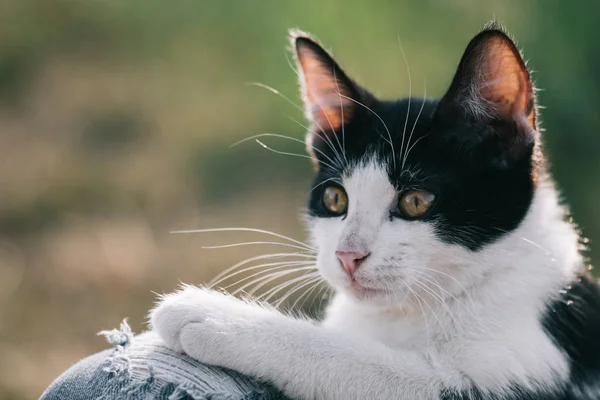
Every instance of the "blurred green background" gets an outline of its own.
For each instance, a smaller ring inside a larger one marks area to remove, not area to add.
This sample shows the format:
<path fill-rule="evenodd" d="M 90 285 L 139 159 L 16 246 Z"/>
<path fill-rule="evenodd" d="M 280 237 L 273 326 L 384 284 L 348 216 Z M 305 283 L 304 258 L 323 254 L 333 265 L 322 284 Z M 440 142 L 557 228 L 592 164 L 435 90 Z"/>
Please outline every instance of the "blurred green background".
<path fill-rule="evenodd" d="M 77 359 L 107 346 L 95 332 L 116 326 L 127 315 L 136 332 L 142 330 L 155 293 L 172 291 L 179 282 L 202 283 L 235 261 L 264 252 L 265 248 L 200 249 L 203 245 L 231 243 L 241 239 L 268 239 L 257 235 L 232 234 L 172 235 L 171 229 L 242 226 L 270 229 L 302 240 L 306 237 L 299 219 L 312 172 L 309 160 L 273 154 L 250 142 L 229 149 L 230 144 L 257 133 L 272 132 L 303 138 L 304 129 L 288 117 L 304 122 L 302 113 L 277 95 L 245 83 L 256 81 L 272 86 L 298 103 L 297 79 L 289 64 L 287 29 L 297 27 L 314 33 L 331 49 L 349 74 L 383 97 L 407 96 L 408 80 L 397 37 L 401 38 L 411 69 L 414 94 L 426 95 L 441 96 L 449 83 L 466 44 L 485 22 L 495 18 L 507 26 L 524 50 L 538 86 L 545 140 L 557 181 L 586 237 L 591 238 L 591 258 L 600 259 L 594 240 L 600 238 L 600 157 L 600 84 L 597 24 L 600 2 L 534 1 L 519 2 L 443 1 L 302 1 L 26 0 L 0 1 L 0 365 L 0 399 L 36 399 L 50 381 Z M 294 142 L 267 140 L 274 148 L 301 153 L 304 146 Z"/>

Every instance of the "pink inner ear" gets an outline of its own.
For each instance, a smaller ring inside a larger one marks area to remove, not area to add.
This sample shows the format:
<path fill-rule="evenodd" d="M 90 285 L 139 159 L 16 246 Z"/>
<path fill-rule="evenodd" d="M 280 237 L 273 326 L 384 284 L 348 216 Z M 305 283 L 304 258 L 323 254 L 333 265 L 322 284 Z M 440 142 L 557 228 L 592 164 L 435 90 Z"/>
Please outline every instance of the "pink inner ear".
<path fill-rule="evenodd" d="M 298 54 L 304 77 L 304 92 L 306 104 L 312 119 L 318 126 L 324 130 L 332 129 L 335 130 L 339 129 L 343 123 L 348 122 L 352 116 L 352 110 L 353 102 L 349 99 L 351 95 L 350 91 L 339 81 L 335 75 L 333 66 L 329 67 L 316 57 L 313 51 L 308 49 L 299 49 Z"/>
<path fill-rule="evenodd" d="M 480 75 L 478 80 L 479 94 L 490 106 L 494 111 L 504 118 L 512 118 L 525 116 L 531 126 L 535 127 L 534 112 L 531 106 L 533 93 L 528 73 L 517 52 L 504 38 L 495 38 L 492 43 L 488 43 L 479 70 Z"/>

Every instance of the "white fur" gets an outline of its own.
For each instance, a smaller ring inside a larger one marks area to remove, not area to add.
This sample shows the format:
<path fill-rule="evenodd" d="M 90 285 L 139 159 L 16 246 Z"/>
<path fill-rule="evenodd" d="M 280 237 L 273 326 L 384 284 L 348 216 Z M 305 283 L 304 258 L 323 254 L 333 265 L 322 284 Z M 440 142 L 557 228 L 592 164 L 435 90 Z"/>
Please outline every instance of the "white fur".
<path fill-rule="evenodd" d="M 510 389 L 509 384 L 550 388 L 568 374 L 567 360 L 544 333 L 540 324 L 540 314 L 564 282 L 572 277 L 574 267 L 580 262 L 577 250 L 577 233 L 566 221 L 551 183 L 541 184 L 536 190 L 530 210 L 518 228 L 477 252 L 439 241 L 429 223 L 388 218 L 397 200 L 397 192 L 388 180 L 385 170 L 374 162 L 367 162 L 342 179 L 350 201 L 347 217 L 315 219 L 310 222 L 313 240 L 319 252 L 317 265 L 322 275 L 337 291 L 321 326 L 309 321 L 288 317 L 272 309 L 247 302 L 207 289 L 186 287 L 179 292 L 165 296 L 151 314 L 152 326 L 169 346 L 204 362 L 230 368 L 272 382 L 291 396 L 302 399 L 436 399 L 442 388 L 466 389 L 474 384 L 483 389 L 501 393 Z M 336 250 L 371 252 L 354 277 L 363 286 L 383 291 L 364 293 L 352 289 L 335 255 Z"/>

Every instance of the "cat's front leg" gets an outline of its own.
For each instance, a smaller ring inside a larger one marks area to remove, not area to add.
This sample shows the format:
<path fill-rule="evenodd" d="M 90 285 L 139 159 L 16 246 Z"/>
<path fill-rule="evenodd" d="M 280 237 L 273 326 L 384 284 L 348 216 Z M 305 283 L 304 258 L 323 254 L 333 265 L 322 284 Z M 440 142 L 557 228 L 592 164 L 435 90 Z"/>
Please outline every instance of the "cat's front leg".
<path fill-rule="evenodd" d="M 247 303 L 227 295 L 206 289 L 187 287 L 180 291 L 166 296 L 151 313 L 152 326 L 169 346 L 203 362 L 228 368 L 269 381 L 293 397 L 303 399 L 428 399 L 437 397 L 438 382 L 426 360 L 416 353 L 393 351 L 379 343 L 355 337 L 349 333 L 327 330 L 308 321 L 290 318 L 270 309 Z"/>
<path fill-rule="evenodd" d="M 184 285 L 181 290 L 162 296 L 158 304 L 150 313 L 151 328 L 158 333 L 167 346 L 177 351 L 184 351 L 189 355 L 206 363 L 223 366 L 229 363 L 227 359 L 231 356 L 237 358 L 228 342 L 233 336 L 238 340 L 244 340 L 240 333 L 244 332 L 246 336 L 254 334 L 259 335 L 261 322 L 270 313 L 276 312 L 256 304 L 252 304 L 215 290 L 187 285 Z M 194 340 L 189 340 L 190 332 L 195 332 Z"/>

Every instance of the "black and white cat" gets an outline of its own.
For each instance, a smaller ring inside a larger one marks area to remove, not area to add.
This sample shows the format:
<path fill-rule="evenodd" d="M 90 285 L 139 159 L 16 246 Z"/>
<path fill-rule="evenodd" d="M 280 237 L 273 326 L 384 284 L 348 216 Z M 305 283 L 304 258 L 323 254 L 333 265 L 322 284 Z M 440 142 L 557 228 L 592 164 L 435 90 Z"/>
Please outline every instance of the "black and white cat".
<path fill-rule="evenodd" d="M 292 33 L 307 115 L 311 124 L 306 144 L 318 170 L 309 198 L 308 219 L 319 272 L 337 292 L 320 323 L 283 315 L 276 310 L 204 288 L 189 287 L 165 296 L 151 313 L 152 326 L 170 347 L 206 363 L 230 368 L 268 381 L 297 399 L 600 399 L 600 289 L 585 272 L 575 228 L 568 222 L 541 153 L 535 94 L 530 75 L 515 44 L 500 28 L 490 25 L 470 42 L 448 91 L 441 99 L 381 101 L 351 80 L 316 41 L 300 31 Z"/>

